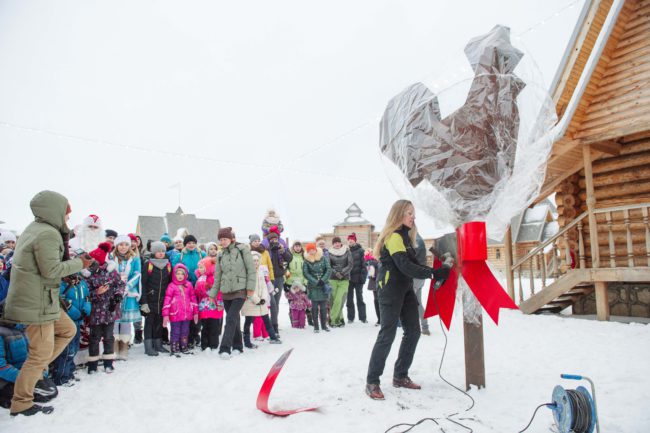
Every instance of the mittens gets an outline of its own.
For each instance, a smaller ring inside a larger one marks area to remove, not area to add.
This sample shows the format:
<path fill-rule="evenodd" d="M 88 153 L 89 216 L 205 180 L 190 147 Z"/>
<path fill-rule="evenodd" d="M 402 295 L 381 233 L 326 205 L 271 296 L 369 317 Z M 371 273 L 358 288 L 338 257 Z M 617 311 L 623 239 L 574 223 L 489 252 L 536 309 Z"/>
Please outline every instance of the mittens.
<path fill-rule="evenodd" d="M 163 327 L 168 327 L 169 323 L 169 318 L 170 317 L 166 316 L 164 317 L 163 318 Z"/>
<path fill-rule="evenodd" d="M 148 304 L 145 303 L 140 306 L 140 309 L 143 314 L 149 314 L 151 312 L 149 307 Z"/>

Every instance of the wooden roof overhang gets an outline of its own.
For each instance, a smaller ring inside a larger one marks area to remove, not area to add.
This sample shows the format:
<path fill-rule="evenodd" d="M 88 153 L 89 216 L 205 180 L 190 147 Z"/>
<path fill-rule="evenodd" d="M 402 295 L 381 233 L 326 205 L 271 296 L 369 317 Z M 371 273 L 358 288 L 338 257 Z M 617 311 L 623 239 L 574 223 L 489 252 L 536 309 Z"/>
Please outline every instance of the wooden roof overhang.
<path fill-rule="evenodd" d="M 586 144 L 591 145 L 591 155 L 594 160 L 607 155 L 617 155 L 621 145 L 650 136 L 650 0 L 626 0 L 623 6 L 585 91 L 564 135 L 555 142 L 548 162 L 546 178 L 537 201 L 553 193 L 563 180 L 582 169 L 584 165 L 582 146 Z M 552 87 L 552 95 L 559 118 L 563 116 L 576 87 L 614 0 L 587 2 Z"/>

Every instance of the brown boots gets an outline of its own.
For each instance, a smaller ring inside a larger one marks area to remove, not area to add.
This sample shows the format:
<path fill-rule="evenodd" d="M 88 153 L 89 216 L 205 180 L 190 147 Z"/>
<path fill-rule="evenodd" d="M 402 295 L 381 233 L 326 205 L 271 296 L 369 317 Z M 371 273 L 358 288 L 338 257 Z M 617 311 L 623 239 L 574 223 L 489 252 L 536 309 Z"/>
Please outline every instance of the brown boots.
<path fill-rule="evenodd" d="M 421 386 L 415 383 L 407 376 L 403 378 L 393 378 L 393 386 L 397 388 L 402 388 L 413 389 L 417 390 L 421 389 Z"/>

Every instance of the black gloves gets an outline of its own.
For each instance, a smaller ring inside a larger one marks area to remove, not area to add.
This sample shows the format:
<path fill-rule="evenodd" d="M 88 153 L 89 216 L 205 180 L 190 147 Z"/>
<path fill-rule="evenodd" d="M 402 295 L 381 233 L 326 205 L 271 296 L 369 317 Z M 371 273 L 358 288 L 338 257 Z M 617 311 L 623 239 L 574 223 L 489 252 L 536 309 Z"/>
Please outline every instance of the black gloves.
<path fill-rule="evenodd" d="M 440 280 L 446 280 L 449 276 L 450 270 L 451 268 L 445 265 L 444 265 L 439 268 L 432 271 L 432 278 L 439 281 Z"/>
<path fill-rule="evenodd" d="M 265 299 L 261 299 L 258 304 L 259 305 L 264 305 L 266 303 Z"/>
<path fill-rule="evenodd" d="M 109 301 L 109 310 L 110 312 L 114 312 L 117 306 L 121 303 L 122 299 L 122 296 L 120 295 L 114 295 Z"/>
<path fill-rule="evenodd" d="M 322 288 L 326 285 L 325 284 L 323 280 L 319 279 L 317 283 L 317 287 Z"/>

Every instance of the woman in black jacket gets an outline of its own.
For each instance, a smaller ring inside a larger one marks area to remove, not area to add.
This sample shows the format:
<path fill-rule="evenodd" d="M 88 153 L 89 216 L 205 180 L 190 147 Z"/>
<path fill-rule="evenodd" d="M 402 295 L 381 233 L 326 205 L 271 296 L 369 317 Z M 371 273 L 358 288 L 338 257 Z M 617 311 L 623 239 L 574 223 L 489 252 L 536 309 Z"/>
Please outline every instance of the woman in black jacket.
<path fill-rule="evenodd" d="M 415 224 L 415 208 L 409 200 L 398 200 L 391 208 L 385 225 L 375 246 L 374 253 L 380 260 L 381 268 L 378 278 L 378 296 L 381 321 L 381 327 L 371 355 L 367 377 L 366 393 L 371 399 L 383 400 L 384 396 L 379 385 L 386 361 L 396 334 L 397 325 L 400 320 L 404 333 L 400 346 L 398 358 L 395 364 L 393 376 L 393 386 L 414 389 L 422 388 L 409 378 L 408 374 L 421 332 L 419 320 L 418 302 L 413 289 L 413 278 L 428 279 L 446 279 L 449 273 L 449 267 L 445 266 L 435 270 L 429 267 L 418 264 L 413 246 L 415 242 L 417 231 Z"/>
<path fill-rule="evenodd" d="M 145 353 L 150 356 L 157 356 L 159 352 L 168 353 L 167 349 L 163 348 L 162 341 L 163 334 L 162 317 L 162 309 L 164 302 L 166 289 L 171 281 L 172 275 L 172 267 L 169 260 L 166 255 L 166 248 L 163 242 L 153 242 L 151 245 L 151 250 L 153 257 L 145 262 L 142 268 L 141 285 L 142 283 L 142 294 L 140 300 L 141 311 L 145 318 L 144 335 Z"/>

